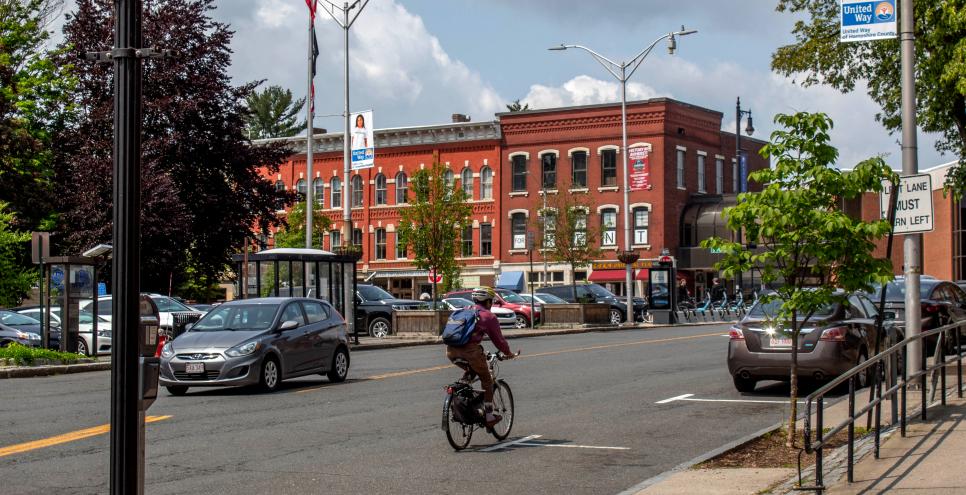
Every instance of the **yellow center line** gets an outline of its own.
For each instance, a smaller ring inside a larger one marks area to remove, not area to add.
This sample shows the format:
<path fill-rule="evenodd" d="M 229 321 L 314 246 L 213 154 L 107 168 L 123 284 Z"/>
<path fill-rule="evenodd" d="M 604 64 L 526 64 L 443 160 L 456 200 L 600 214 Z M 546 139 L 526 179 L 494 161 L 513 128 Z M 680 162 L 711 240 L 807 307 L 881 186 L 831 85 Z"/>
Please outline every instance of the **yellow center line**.
<path fill-rule="evenodd" d="M 17 454 L 83 439 L 108 433 L 111 425 L 107 424 L 80 430 L 48 438 L 9 446 L 0 448 L 0 457 Z M 147 416 L 144 423 L 151 423 L 169 419 L 171 415 L 165 415 L 161 416 Z"/>
<path fill-rule="evenodd" d="M 721 332 L 715 332 L 697 335 L 644 340 L 622 343 L 608 344 L 586 347 L 574 348 L 531 354 L 524 354 L 515 359 L 539 357 L 612 348 L 639 345 L 653 344 L 696 339 L 716 336 L 720 336 Z M 369 376 L 364 380 L 380 380 L 401 377 L 453 368 L 455 365 L 449 364 L 432 367 L 401 371 Z M 314 388 L 298 392 L 300 393 L 309 392 L 318 390 L 325 387 L 316 387 Z"/>

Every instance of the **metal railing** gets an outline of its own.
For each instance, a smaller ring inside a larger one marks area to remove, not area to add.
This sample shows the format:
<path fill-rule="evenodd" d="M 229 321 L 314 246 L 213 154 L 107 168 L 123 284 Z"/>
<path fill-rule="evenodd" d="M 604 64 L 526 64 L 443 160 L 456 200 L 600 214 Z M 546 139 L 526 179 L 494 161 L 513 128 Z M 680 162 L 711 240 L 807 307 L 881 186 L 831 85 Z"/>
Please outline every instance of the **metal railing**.
<path fill-rule="evenodd" d="M 807 396 L 804 406 L 804 447 L 799 454 L 798 470 L 799 474 L 798 490 L 812 490 L 820 492 L 826 488 L 823 482 L 823 451 L 830 439 L 844 429 L 848 429 L 847 450 L 847 478 L 850 483 L 854 481 L 855 421 L 868 413 L 867 426 L 874 431 L 874 456 L 879 458 L 881 432 L 882 402 L 887 398 L 892 398 L 892 427 L 898 420 L 901 436 L 906 436 L 907 390 L 910 384 L 917 384 L 921 393 L 921 420 L 927 420 L 927 376 L 932 372 L 933 398 L 938 390 L 936 386 L 937 379 L 935 371 L 941 370 L 938 378 L 941 382 L 941 404 L 946 406 L 946 368 L 955 363 L 957 372 L 957 396 L 963 398 L 961 335 L 966 322 L 946 325 L 902 340 L 836 378 Z M 827 394 L 848 381 L 848 418 L 826 432 L 824 428 L 824 399 Z M 869 403 L 859 411 L 855 411 L 856 380 L 861 373 L 871 374 Z M 815 486 L 802 486 L 801 455 L 815 453 Z M 922 370 L 907 376 L 906 366 L 908 355 L 908 345 L 914 342 L 920 342 Z M 924 340 L 937 335 L 933 363 L 928 365 L 927 345 Z M 815 438 L 812 442 L 811 414 L 813 402 L 816 404 L 815 425 Z M 900 396 L 898 410 L 895 405 L 896 395 Z M 953 348 L 949 349 L 948 341 L 953 338 Z M 954 349 L 954 354 L 944 352 Z"/>

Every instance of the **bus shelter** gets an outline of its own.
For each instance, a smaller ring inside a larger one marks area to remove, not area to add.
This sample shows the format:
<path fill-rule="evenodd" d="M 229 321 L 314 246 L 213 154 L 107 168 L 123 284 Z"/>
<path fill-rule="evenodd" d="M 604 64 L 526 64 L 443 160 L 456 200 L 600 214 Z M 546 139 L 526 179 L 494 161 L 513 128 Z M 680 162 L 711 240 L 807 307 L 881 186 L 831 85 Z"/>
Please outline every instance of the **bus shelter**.
<path fill-rule="evenodd" d="M 345 318 L 350 333 L 355 334 L 355 298 L 358 254 L 352 252 L 338 253 L 315 249 L 301 248 L 275 248 L 248 254 L 234 255 L 238 277 L 236 292 L 240 298 L 275 297 L 309 297 L 329 301 Z"/>

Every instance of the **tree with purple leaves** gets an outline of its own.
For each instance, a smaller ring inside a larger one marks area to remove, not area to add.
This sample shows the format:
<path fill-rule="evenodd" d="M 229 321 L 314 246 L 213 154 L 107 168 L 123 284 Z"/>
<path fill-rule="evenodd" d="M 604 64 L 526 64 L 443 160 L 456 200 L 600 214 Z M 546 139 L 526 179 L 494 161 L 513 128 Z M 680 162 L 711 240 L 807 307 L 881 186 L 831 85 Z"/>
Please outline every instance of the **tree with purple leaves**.
<path fill-rule="evenodd" d="M 212 20 L 213 0 L 158 0 L 146 3 L 143 19 L 144 46 L 175 50 L 174 58 L 144 60 L 143 78 L 142 183 L 141 237 L 142 261 L 142 290 L 168 291 L 168 287 L 187 282 L 185 273 L 208 279 L 217 278 L 254 228 L 264 232 L 278 223 L 276 212 L 292 202 L 292 193 L 276 192 L 273 183 L 260 176 L 259 167 L 266 166 L 272 174 L 292 151 L 281 144 L 254 146 L 247 138 L 245 100 L 260 82 L 233 86 L 227 73 L 231 60 L 230 43 L 233 33 L 226 24 Z M 78 86 L 74 102 L 79 110 L 77 121 L 55 139 L 56 170 L 62 222 L 61 242 L 65 252 L 77 252 L 111 239 L 113 78 L 113 64 L 75 63 Z M 63 62 L 78 60 L 85 52 L 109 50 L 113 42 L 112 0 L 78 0 L 64 27 Z"/>

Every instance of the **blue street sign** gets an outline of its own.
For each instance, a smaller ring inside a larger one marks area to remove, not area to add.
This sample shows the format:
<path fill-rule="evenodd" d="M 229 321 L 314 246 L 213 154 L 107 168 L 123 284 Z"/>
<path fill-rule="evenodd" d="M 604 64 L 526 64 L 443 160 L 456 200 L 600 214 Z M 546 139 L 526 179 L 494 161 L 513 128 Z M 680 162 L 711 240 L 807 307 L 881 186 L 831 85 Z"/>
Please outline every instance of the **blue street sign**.
<path fill-rule="evenodd" d="M 97 285 L 97 292 L 98 296 L 102 296 L 107 295 L 106 283 L 100 281 Z"/>

